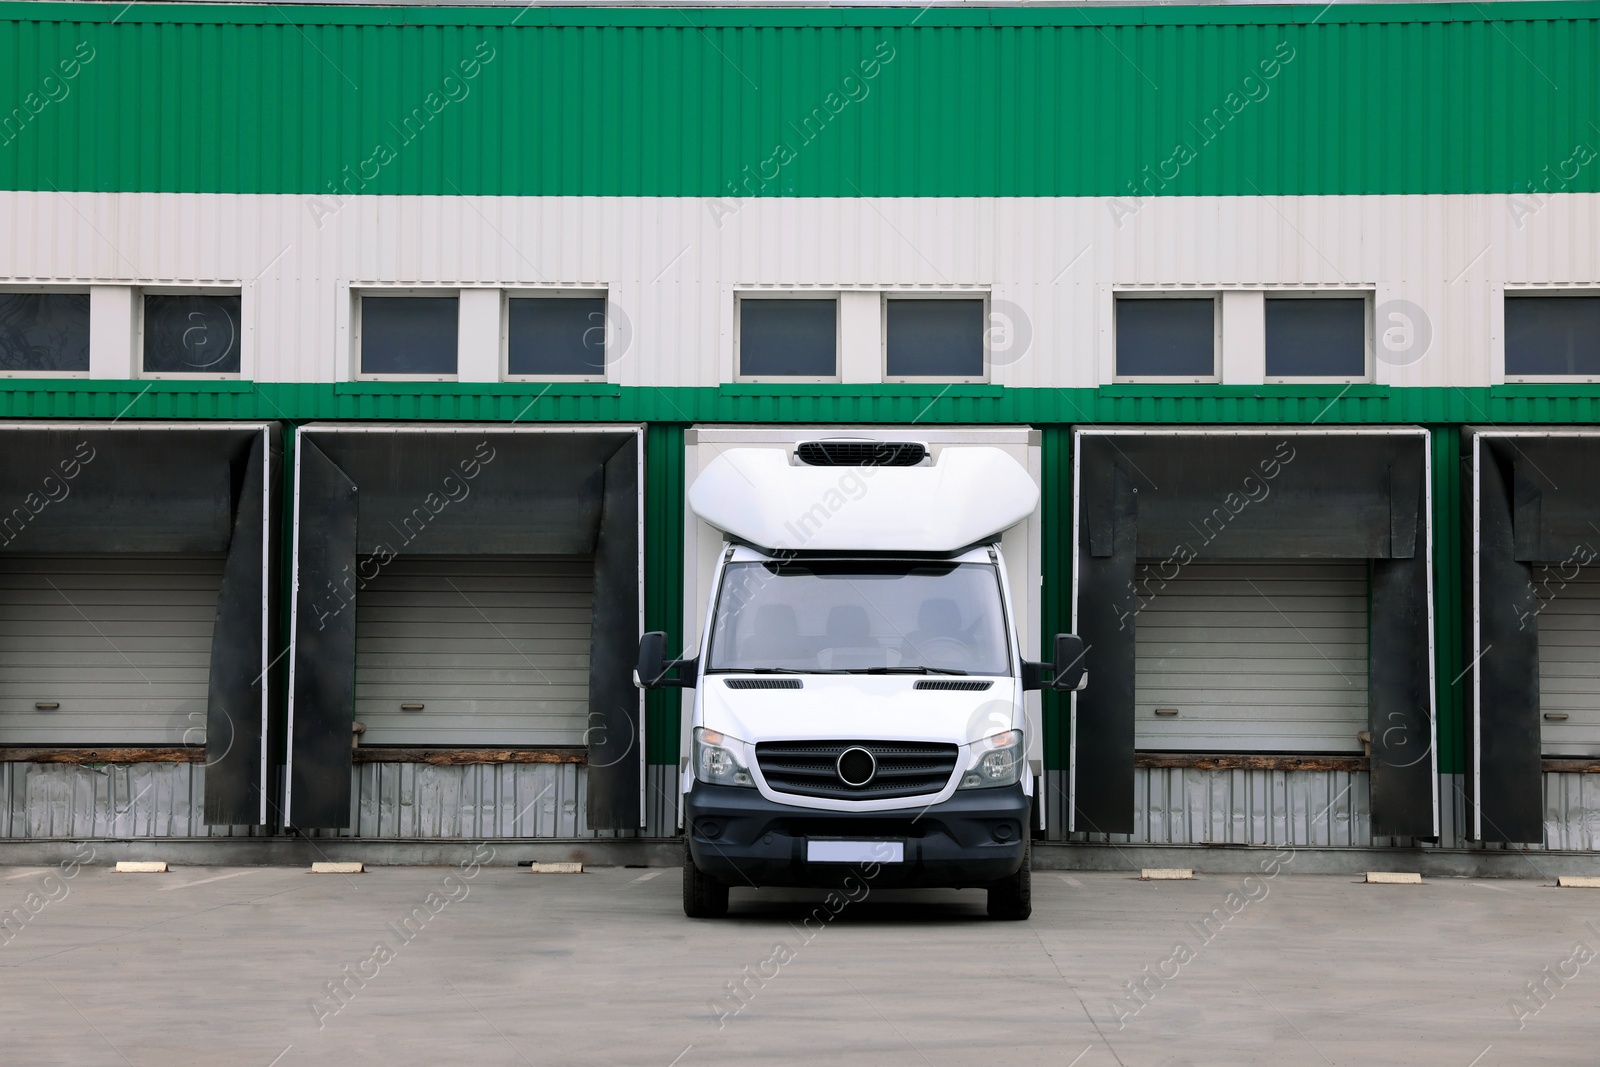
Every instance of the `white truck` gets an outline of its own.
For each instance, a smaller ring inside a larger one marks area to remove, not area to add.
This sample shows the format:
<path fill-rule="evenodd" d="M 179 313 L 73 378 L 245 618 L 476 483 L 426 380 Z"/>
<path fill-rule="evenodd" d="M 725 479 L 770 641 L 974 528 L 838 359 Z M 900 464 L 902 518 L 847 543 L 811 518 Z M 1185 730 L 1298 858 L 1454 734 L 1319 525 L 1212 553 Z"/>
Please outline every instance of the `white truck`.
<path fill-rule="evenodd" d="M 1026 469 L 999 447 L 947 445 L 934 455 L 925 443 L 832 438 L 781 448 L 732 448 L 716 456 L 688 490 L 689 508 L 723 536 L 697 656 L 670 659 L 664 632 L 645 633 L 640 644 L 636 683 L 695 690 L 681 782 L 686 849 L 682 900 L 689 917 L 724 916 L 731 886 L 838 886 L 849 873 L 870 887 L 985 887 L 993 919 L 1026 919 L 1031 912 L 1030 857 L 1037 791 L 1024 695 L 1028 689 L 1075 690 L 1086 684 L 1082 642 L 1074 635 L 1055 636 L 1053 665 L 1024 660 L 1000 547 L 1001 533 L 1034 513 L 1040 492 Z"/>

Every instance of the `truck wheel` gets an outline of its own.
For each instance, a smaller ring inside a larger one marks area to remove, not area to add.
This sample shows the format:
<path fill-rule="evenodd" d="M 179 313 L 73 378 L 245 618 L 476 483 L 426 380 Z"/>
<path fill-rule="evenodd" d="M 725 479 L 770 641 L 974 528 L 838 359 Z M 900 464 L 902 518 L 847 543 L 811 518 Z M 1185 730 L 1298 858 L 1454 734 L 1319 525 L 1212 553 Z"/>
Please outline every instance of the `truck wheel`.
<path fill-rule="evenodd" d="M 1026 841 L 1021 868 L 1016 873 L 1002 882 L 988 888 L 987 913 L 992 920 L 1027 920 L 1031 913 L 1031 841 Z"/>
<path fill-rule="evenodd" d="M 729 898 L 728 887 L 714 880 L 695 865 L 691 854 L 686 845 L 683 869 L 683 907 L 686 916 L 693 918 L 719 918 L 727 915 Z"/>

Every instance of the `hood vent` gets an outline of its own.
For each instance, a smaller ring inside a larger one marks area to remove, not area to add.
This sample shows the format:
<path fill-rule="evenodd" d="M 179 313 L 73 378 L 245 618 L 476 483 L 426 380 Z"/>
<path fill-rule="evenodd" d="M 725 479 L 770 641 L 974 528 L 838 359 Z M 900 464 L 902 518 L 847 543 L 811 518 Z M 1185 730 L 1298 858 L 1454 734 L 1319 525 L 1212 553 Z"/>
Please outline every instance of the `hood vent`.
<path fill-rule="evenodd" d="M 848 439 L 801 442 L 797 447 L 797 456 L 803 464 L 814 466 L 854 466 L 901 467 L 918 465 L 927 458 L 928 450 L 925 444 L 914 442 L 884 442 Z"/>
<path fill-rule="evenodd" d="M 800 678 L 730 678 L 725 680 L 726 687 L 730 689 L 745 690 L 797 690 L 804 687 Z"/>
<path fill-rule="evenodd" d="M 989 690 L 994 682 L 986 680 L 924 679 L 916 682 L 913 688 L 917 690 L 964 691 L 976 692 Z"/>

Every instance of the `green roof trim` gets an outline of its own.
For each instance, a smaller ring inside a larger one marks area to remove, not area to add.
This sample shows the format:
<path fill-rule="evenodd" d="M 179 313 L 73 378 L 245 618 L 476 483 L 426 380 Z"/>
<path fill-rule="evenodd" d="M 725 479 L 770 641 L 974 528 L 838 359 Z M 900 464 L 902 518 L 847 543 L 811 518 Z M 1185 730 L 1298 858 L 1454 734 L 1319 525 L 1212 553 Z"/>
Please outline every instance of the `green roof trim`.
<path fill-rule="evenodd" d="M 1600 191 L 1600 163 L 1576 148 L 1600 144 L 1600 2 L 1553 3 L 1057 8 L 522 8 L 0 3 L 0 162 L 0 188 L 45 191 L 256 193 L 332 198 L 359 195 L 778 197 L 1116 196 L 1453 194 Z"/>
<path fill-rule="evenodd" d="M 549 422 L 1003 424 L 1147 423 L 1156 424 L 1600 424 L 1600 384 L 1393 388 L 1373 385 L 1264 386 L 1108 386 L 1096 389 L 1003 389 L 997 386 L 871 385 L 722 386 L 718 388 L 581 386 L 546 387 L 538 383 L 272 383 L 7 379 L 0 382 L 0 418 L 273 419 L 295 422 L 344 419 Z"/>

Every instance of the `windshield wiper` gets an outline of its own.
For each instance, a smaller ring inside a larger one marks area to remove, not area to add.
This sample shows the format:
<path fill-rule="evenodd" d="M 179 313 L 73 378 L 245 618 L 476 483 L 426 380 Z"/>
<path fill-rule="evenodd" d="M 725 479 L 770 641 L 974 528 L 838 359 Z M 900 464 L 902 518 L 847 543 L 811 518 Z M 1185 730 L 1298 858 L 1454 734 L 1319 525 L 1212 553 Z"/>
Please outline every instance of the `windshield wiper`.
<path fill-rule="evenodd" d="M 852 670 L 846 673 L 885 674 L 918 674 L 967 675 L 971 672 L 957 669 L 923 666 L 917 666 L 872 667 Z"/>
<path fill-rule="evenodd" d="M 841 674 L 849 672 L 841 670 L 799 669 L 772 667 L 751 667 L 747 668 L 721 668 L 708 670 L 706 674 L 768 674 L 791 675 L 829 674 Z"/>

